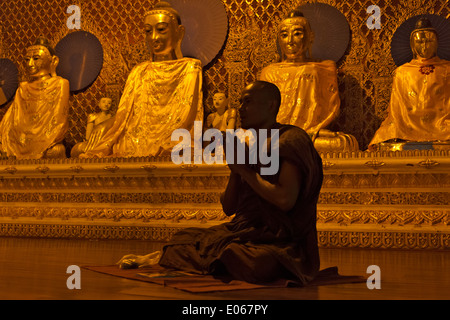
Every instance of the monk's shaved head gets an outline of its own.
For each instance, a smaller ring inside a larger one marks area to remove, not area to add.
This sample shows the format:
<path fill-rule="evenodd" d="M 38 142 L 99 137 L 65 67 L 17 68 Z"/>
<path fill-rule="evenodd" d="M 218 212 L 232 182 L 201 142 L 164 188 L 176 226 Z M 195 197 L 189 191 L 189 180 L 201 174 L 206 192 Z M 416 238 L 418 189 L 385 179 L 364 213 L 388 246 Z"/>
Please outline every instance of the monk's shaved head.
<path fill-rule="evenodd" d="M 240 101 L 242 106 L 239 109 L 239 114 L 241 118 L 241 124 L 244 129 L 252 128 L 256 129 L 263 128 L 271 128 L 276 121 L 277 116 L 281 102 L 281 95 L 277 86 L 271 83 L 263 81 L 255 81 L 244 88 L 242 92 Z"/>
<path fill-rule="evenodd" d="M 254 93 L 256 96 L 264 101 L 273 102 L 277 105 L 277 112 L 281 103 L 281 94 L 279 88 L 275 84 L 268 82 L 259 80 L 254 82 L 250 84 L 243 90 Z"/>

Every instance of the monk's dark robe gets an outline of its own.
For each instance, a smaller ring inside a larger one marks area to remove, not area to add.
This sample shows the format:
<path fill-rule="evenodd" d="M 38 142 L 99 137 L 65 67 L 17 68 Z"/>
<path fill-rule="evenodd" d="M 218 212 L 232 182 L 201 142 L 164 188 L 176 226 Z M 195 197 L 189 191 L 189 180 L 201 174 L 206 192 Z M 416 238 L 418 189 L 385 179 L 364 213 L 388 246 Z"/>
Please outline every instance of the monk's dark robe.
<path fill-rule="evenodd" d="M 164 246 L 160 265 L 166 268 L 171 268 L 204 274 L 211 274 L 227 272 L 236 279 L 252 282 L 266 282 L 280 279 L 289 279 L 303 285 L 312 280 L 319 269 L 319 260 L 316 225 L 316 217 L 317 203 L 323 179 L 322 161 L 311 140 L 304 130 L 294 126 L 277 124 L 275 128 L 279 128 L 279 158 L 280 168 L 286 160 L 297 167 L 300 190 L 294 207 L 288 211 L 283 211 L 258 195 L 245 181 L 241 179 L 241 188 L 237 202 L 237 209 L 234 216 L 230 222 L 208 228 L 187 228 L 176 233 L 168 244 Z M 275 183 L 279 177 L 279 169 L 276 175 L 262 175 L 263 179 Z M 260 173 L 261 164 L 252 165 L 252 169 Z"/>

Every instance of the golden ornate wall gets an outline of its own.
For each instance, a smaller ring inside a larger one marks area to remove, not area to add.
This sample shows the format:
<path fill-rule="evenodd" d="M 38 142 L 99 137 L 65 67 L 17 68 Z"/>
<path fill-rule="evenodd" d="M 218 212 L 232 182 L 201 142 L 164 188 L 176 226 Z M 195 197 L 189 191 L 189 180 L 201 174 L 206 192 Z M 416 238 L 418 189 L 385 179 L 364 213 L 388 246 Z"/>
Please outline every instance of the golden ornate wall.
<path fill-rule="evenodd" d="M 104 51 L 104 65 L 99 77 L 88 89 L 71 96 L 70 130 L 66 139 L 69 147 L 84 138 L 87 115 L 95 111 L 97 102 L 104 93 L 113 94 L 117 102 L 127 76 L 133 66 L 146 58 L 142 28 L 142 15 L 158 1 L 156 0 L 116 0 L 104 1 L 85 0 L 1 0 L 0 5 L 0 57 L 13 60 L 23 75 L 22 61 L 25 48 L 41 35 L 48 37 L 54 45 L 71 31 L 65 26 L 68 16 L 66 10 L 69 5 L 78 5 L 81 9 L 81 30 L 91 32 L 101 41 Z M 332 124 L 332 129 L 352 134 L 358 139 L 361 148 L 365 149 L 385 116 L 395 64 L 390 54 L 390 42 L 396 29 L 407 19 L 419 14 L 430 13 L 448 17 L 450 12 L 447 0 L 417 0 L 405 1 L 389 0 L 383 1 L 361 0 L 339 1 L 327 0 L 322 2 L 334 6 L 346 16 L 351 29 L 351 42 L 345 56 L 338 62 L 340 95 L 342 102 L 341 116 Z M 212 102 L 212 94 L 217 90 L 226 90 L 234 102 L 245 84 L 256 79 L 262 68 L 278 58 L 275 37 L 276 28 L 279 21 L 289 10 L 310 1 L 280 0 L 223 0 L 229 17 L 229 34 L 223 49 L 215 60 L 204 69 L 205 111 Z M 381 10 L 381 29 L 369 29 L 365 23 L 370 15 L 366 11 L 371 4 L 377 4 Z M 1 117 L 7 107 L 0 110 Z"/>
<path fill-rule="evenodd" d="M 230 220 L 222 211 L 219 199 L 228 182 L 229 168 L 223 164 L 173 164 L 170 159 L 144 157 L 136 158 L 106 158 L 93 159 L 0 160 L 0 237 L 23 237 L 148 240 L 168 241 L 176 231 L 188 227 L 208 227 Z M 450 151 L 426 151 L 377 152 L 361 152 L 354 154 L 324 154 L 324 181 L 318 202 L 317 223 L 319 245 L 323 247 L 347 247 L 401 249 L 425 249 L 450 250 Z"/>

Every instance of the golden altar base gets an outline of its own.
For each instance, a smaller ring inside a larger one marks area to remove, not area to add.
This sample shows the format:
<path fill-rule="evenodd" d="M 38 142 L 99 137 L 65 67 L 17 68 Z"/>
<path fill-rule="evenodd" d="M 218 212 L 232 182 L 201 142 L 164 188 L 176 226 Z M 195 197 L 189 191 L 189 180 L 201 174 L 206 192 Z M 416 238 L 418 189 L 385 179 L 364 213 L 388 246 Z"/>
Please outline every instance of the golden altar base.
<path fill-rule="evenodd" d="M 229 220 L 222 211 L 219 202 L 220 193 L 224 190 L 229 172 L 226 165 L 191 164 L 175 165 L 167 158 L 145 158 L 122 158 L 0 161 L 0 236 L 62 238 L 107 239 L 144 239 L 156 241 L 167 241 L 177 231 L 188 226 L 207 227 Z M 403 249 L 450 249 L 450 150 L 436 151 L 361 152 L 348 154 L 323 154 L 324 172 L 324 182 L 319 201 L 317 225 L 320 247 L 398 248 Z"/>

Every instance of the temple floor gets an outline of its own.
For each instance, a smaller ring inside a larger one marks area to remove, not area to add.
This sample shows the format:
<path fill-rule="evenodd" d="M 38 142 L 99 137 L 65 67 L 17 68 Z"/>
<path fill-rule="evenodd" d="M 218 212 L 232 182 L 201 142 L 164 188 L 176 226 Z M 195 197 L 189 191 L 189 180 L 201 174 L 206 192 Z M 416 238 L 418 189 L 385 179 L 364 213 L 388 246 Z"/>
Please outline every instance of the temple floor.
<path fill-rule="evenodd" d="M 15 299 L 28 300 L 196 300 L 374 300 L 394 300 L 398 299 L 413 300 L 450 300 L 450 253 L 442 250 L 410 250 L 346 248 L 321 248 L 321 269 L 336 265 L 342 275 L 360 275 L 368 278 L 367 269 L 368 265 L 379 265 L 381 273 L 381 289 L 368 289 L 366 283 L 342 284 L 304 288 L 279 288 L 244 290 L 198 294 L 194 294 L 154 284 L 120 278 L 81 269 L 81 289 L 68 290 L 66 283 L 68 278 L 67 267 L 71 265 L 112 265 L 124 255 L 132 253 L 145 254 L 159 249 L 162 243 L 138 240 L 97 240 L 75 239 L 52 239 L 0 237 L 0 299 L 7 300 Z"/>

